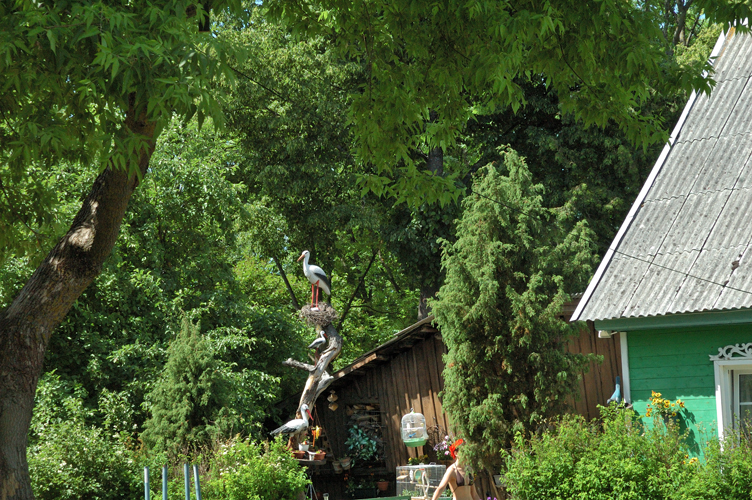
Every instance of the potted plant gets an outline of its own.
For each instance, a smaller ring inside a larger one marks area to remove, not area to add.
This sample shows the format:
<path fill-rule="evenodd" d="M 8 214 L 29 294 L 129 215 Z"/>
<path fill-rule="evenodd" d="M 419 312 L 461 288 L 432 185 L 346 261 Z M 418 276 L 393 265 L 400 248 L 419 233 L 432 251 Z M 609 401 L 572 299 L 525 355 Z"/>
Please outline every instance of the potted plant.
<path fill-rule="evenodd" d="M 296 459 L 305 459 L 306 457 L 307 452 L 300 450 L 294 450 L 293 449 L 292 454 Z"/>
<path fill-rule="evenodd" d="M 347 456 L 342 458 L 341 458 L 339 462 L 344 470 L 349 470 L 351 466 L 351 457 Z"/>
<path fill-rule="evenodd" d="M 298 449 L 301 451 L 308 452 L 309 450 L 310 444 L 307 439 L 298 444 Z"/>
<path fill-rule="evenodd" d="M 447 434 L 442 441 L 436 444 L 433 448 L 436 453 L 438 461 L 445 463 L 453 461 L 451 456 L 450 447 L 454 441 Z"/>
<path fill-rule="evenodd" d="M 318 450 L 314 452 L 313 451 L 313 455 L 312 459 L 315 460 L 324 460 L 325 458 L 326 452 L 323 450 Z"/>
<path fill-rule="evenodd" d="M 381 492 L 385 492 L 388 489 L 389 485 L 389 481 L 385 479 L 382 479 L 376 482 L 376 484 L 377 489 Z"/>
<path fill-rule="evenodd" d="M 428 456 L 429 455 L 425 454 L 417 457 L 411 458 L 408 459 L 408 465 L 422 465 L 427 463 L 428 461 Z"/>
<path fill-rule="evenodd" d="M 356 480 L 351 478 L 348 482 L 345 490 L 353 499 L 363 499 L 376 497 L 378 491 L 373 480 L 367 479 L 362 479 Z"/>

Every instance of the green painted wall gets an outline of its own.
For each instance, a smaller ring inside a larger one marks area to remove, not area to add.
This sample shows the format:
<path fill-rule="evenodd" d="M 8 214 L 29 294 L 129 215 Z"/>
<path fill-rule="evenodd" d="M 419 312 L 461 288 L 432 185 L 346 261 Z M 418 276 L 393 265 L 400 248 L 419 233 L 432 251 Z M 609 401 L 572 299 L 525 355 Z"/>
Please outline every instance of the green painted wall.
<path fill-rule="evenodd" d="M 660 392 L 663 397 L 673 401 L 678 398 L 685 401 L 689 416 L 685 420 L 690 430 L 689 443 L 695 455 L 701 455 L 702 443 L 717 436 L 714 366 L 708 355 L 718 354 L 718 348 L 731 344 L 752 342 L 752 324 L 653 329 L 629 332 L 627 336 L 629 357 L 631 397 L 635 411 L 644 416 L 652 391 Z"/>

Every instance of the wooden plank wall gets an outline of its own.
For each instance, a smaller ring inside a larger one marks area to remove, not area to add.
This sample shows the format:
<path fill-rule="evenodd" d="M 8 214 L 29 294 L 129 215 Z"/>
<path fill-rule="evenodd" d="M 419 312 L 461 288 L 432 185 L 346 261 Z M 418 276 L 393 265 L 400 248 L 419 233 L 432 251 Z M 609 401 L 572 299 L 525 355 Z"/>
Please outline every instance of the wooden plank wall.
<path fill-rule="evenodd" d="M 432 329 L 424 340 L 418 340 L 412 347 L 390 356 L 388 360 L 371 368 L 367 367 L 354 371 L 332 385 L 338 397 L 338 408 L 335 412 L 328 409 L 328 391 L 319 398 L 316 407 L 316 423 L 323 426 L 335 458 L 341 458 L 348 454 L 345 444 L 348 426 L 347 405 L 375 403 L 380 405 L 386 454 L 385 474 L 392 478 L 396 467 L 407 463 L 408 458 L 427 453 L 431 459 L 436 459 L 430 446 L 410 448 L 403 445 L 400 434 L 401 417 L 412 409 L 425 415 L 429 429 L 441 435 L 451 429 L 438 396 L 443 387 L 443 355 L 446 349 L 439 333 Z M 590 419 L 598 416 L 597 404 L 603 404 L 613 391 L 615 376 L 620 374 L 621 361 L 618 334 L 610 339 L 599 339 L 596 332 L 587 329 L 569 343 L 569 351 L 604 355 L 604 362 L 600 365 L 593 363 L 590 370 L 580 381 L 580 398 L 571 402 L 573 411 Z M 339 500 L 342 487 L 342 476 L 334 475 L 328 462 L 319 472 L 317 488 L 330 492 L 332 500 Z M 491 485 L 492 479 L 484 474 L 479 474 L 476 482 L 478 490 L 484 499 L 489 492 L 492 497 L 498 492 Z M 393 483 L 390 490 L 394 492 Z"/>
<path fill-rule="evenodd" d="M 597 405 L 605 405 L 606 401 L 612 394 L 615 388 L 615 377 L 621 374 L 621 353 L 618 333 L 607 339 L 597 338 L 597 332 L 591 328 L 583 328 L 580 335 L 571 340 L 568 347 L 570 352 L 587 354 L 592 353 L 604 356 L 603 363 L 599 364 L 591 362 L 589 371 L 581 376 L 579 383 L 580 389 L 578 398 L 569 401 L 574 413 L 584 416 L 588 420 L 599 416 Z"/>
<path fill-rule="evenodd" d="M 438 426 L 445 433 L 449 425 L 437 394 L 444 388 L 442 378 L 444 345 L 439 335 L 433 334 L 424 340 L 419 341 L 411 348 L 393 356 L 390 360 L 371 369 L 361 370 L 348 374 L 341 384 L 332 385 L 338 397 L 338 410 L 330 411 L 326 399 L 328 392 L 321 396 L 316 406 L 316 416 L 326 430 L 331 448 L 337 458 L 347 455 L 346 445 L 348 416 L 345 411 L 347 405 L 366 403 L 378 403 L 382 412 L 383 434 L 386 450 L 386 468 L 393 471 L 397 466 L 406 464 L 408 458 L 429 453 L 429 446 L 408 448 L 402 443 L 400 433 L 401 417 L 412 409 L 425 415 L 429 428 Z"/>

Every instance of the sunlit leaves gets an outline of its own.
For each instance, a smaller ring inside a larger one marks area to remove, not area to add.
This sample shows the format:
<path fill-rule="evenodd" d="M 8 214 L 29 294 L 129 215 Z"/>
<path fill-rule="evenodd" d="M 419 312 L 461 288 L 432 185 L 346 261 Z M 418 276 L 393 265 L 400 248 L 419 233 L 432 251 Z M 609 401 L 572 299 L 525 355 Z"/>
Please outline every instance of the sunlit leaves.
<path fill-rule="evenodd" d="M 658 23 L 649 9 L 619 0 L 586 1 L 552 0 L 541 2 L 454 1 L 440 2 L 323 0 L 319 2 L 276 0 L 264 3 L 273 15 L 285 20 L 296 34 L 328 36 L 342 56 L 362 64 L 367 77 L 353 97 L 348 117 L 357 139 L 357 157 L 377 167 L 378 178 L 361 180 L 367 189 L 421 201 L 449 201 L 442 187 L 421 185 L 419 171 L 409 168 L 416 163 L 415 149 L 455 146 L 468 121 L 478 109 L 519 111 L 526 101 L 518 82 L 542 78 L 559 96 L 562 109 L 586 125 L 599 126 L 616 123 L 633 144 L 644 145 L 664 141 L 667 134 L 662 110 L 644 108 L 653 91 L 668 93 L 692 88 L 708 92 L 711 83 L 700 75 L 706 61 L 680 66 L 667 60 Z M 744 19 L 750 8 L 734 2 L 707 2 L 714 20 Z M 395 166 L 405 164 L 410 183 L 399 186 L 386 182 Z M 433 111 L 439 120 L 430 118 Z"/>

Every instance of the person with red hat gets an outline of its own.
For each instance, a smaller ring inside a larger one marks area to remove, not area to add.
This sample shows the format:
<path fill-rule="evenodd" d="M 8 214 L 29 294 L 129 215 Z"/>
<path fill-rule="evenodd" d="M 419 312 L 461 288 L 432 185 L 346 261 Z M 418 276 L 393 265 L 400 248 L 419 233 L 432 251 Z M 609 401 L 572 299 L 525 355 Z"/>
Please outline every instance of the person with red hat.
<path fill-rule="evenodd" d="M 471 472 L 462 462 L 458 455 L 458 448 L 464 443 L 464 439 L 458 439 L 449 447 L 450 455 L 455 462 L 448 467 L 441 481 L 433 495 L 432 500 L 437 500 L 448 485 L 453 493 L 453 500 L 481 500 L 474 484 L 474 478 Z"/>

